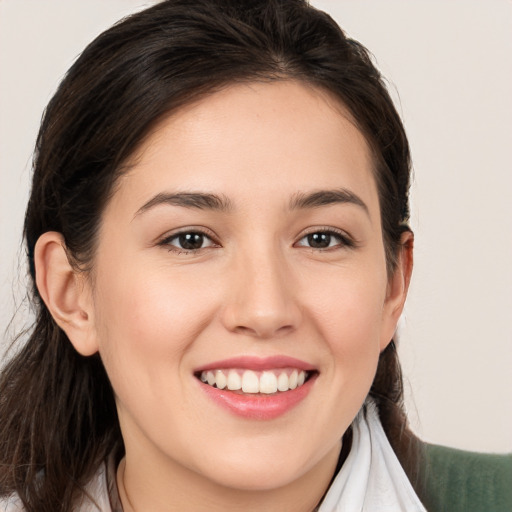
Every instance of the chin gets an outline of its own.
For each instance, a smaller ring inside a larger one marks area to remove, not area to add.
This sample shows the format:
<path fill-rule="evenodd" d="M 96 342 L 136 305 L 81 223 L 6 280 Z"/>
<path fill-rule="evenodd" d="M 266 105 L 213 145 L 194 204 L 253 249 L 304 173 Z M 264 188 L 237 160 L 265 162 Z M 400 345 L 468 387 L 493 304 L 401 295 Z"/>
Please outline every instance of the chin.
<path fill-rule="evenodd" d="M 201 467 L 196 467 L 203 477 L 211 482 L 226 488 L 235 489 L 242 491 L 270 491 L 288 486 L 299 480 L 327 458 L 336 461 L 342 444 L 338 443 L 326 453 L 322 449 L 299 452 L 293 442 L 293 446 L 287 445 L 285 449 L 280 450 L 270 446 L 262 447 L 244 451 L 233 446 L 231 450 L 223 450 L 222 454 L 212 455 L 212 460 L 216 463 L 202 461 Z"/>
<path fill-rule="evenodd" d="M 252 491 L 257 492 L 270 491 L 284 487 L 299 479 L 304 473 L 304 468 L 298 468 L 301 472 L 286 470 L 280 466 L 278 467 L 268 461 L 264 464 L 260 465 L 249 465 L 246 463 L 242 465 L 225 467 L 220 471 L 215 471 L 215 473 L 206 474 L 202 475 L 212 482 L 223 487 L 244 491 Z"/>

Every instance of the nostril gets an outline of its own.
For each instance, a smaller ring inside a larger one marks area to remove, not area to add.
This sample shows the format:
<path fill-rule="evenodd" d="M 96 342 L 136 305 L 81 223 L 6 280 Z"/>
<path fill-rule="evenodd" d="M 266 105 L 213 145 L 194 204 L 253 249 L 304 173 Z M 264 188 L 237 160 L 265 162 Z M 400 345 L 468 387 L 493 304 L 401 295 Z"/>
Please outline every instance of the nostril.
<path fill-rule="evenodd" d="M 267 339 L 271 338 L 280 337 L 289 333 L 296 329 L 291 325 L 286 325 L 275 327 L 274 325 L 268 324 L 259 323 L 253 327 L 248 327 L 243 325 L 239 325 L 234 328 L 234 332 L 240 334 L 253 337 L 257 337 L 263 339 Z"/>

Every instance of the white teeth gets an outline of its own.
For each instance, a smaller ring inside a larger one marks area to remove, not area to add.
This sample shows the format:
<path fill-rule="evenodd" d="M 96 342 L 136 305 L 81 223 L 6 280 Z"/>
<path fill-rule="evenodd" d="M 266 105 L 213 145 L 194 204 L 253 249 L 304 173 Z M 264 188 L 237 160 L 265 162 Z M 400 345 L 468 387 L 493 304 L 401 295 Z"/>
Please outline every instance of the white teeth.
<path fill-rule="evenodd" d="M 217 370 L 215 375 L 216 377 L 216 384 L 217 388 L 222 389 L 224 389 L 227 385 L 227 379 L 225 375 L 221 370 Z"/>
<path fill-rule="evenodd" d="M 242 381 L 240 376 L 236 371 L 232 370 L 231 370 L 228 375 L 227 382 L 227 388 L 230 390 L 240 390 L 242 387 Z"/>
<path fill-rule="evenodd" d="M 283 370 L 269 370 L 261 372 L 257 372 L 250 370 L 225 370 L 215 369 L 201 372 L 199 377 L 201 381 L 211 386 L 215 386 L 219 389 L 227 389 L 233 391 L 241 390 L 245 393 L 252 393 L 273 394 L 277 392 L 284 392 L 295 389 L 303 385 L 306 382 L 307 372 L 295 369 Z"/>
<path fill-rule="evenodd" d="M 294 389 L 297 387 L 298 374 L 297 370 L 293 370 L 289 378 L 289 388 L 293 390 Z"/>
<path fill-rule="evenodd" d="M 278 388 L 277 382 L 277 378 L 274 373 L 266 371 L 261 376 L 259 380 L 259 392 L 262 393 L 269 394 L 276 393 Z"/>
<path fill-rule="evenodd" d="M 288 375 L 284 372 L 282 372 L 279 376 L 277 380 L 277 389 L 280 391 L 288 391 L 289 389 L 289 380 Z"/>
<path fill-rule="evenodd" d="M 259 381 L 258 376 L 254 372 L 250 370 L 246 370 L 243 374 L 242 379 L 242 391 L 246 393 L 259 393 Z"/>

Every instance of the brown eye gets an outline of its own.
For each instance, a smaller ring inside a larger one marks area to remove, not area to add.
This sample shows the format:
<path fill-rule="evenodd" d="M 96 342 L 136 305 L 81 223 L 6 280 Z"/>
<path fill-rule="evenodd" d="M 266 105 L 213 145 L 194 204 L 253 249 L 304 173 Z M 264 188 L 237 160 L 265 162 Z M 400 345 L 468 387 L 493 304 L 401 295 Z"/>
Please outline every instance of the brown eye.
<path fill-rule="evenodd" d="M 204 235 L 197 233 L 185 233 L 178 236 L 177 240 L 181 248 L 188 250 L 195 250 L 200 249 L 203 245 L 204 239 Z"/>
<path fill-rule="evenodd" d="M 340 248 L 353 247 L 354 244 L 350 238 L 344 234 L 333 231 L 326 230 L 324 231 L 318 231 L 310 233 L 302 237 L 297 244 L 299 247 L 307 247 L 319 250 L 335 248 Z"/>
<path fill-rule="evenodd" d="M 170 247 L 170 250 L 179 251 L 197 251 L 207 247 L 211 247 L 215 245 L 210 237 L 200 232 L 183 232 L 174 235 L 166 239 L 161 244 Z"/>
<path fill-rule="evenodd" d="M 324 233 L 320 232 L 321 233 L 314 233 L 307 235 L 307 240 L 310 247 L 319 249 L 328 248 L 331 244 L 331 240 L 332 236 L 328 233 Z"/>

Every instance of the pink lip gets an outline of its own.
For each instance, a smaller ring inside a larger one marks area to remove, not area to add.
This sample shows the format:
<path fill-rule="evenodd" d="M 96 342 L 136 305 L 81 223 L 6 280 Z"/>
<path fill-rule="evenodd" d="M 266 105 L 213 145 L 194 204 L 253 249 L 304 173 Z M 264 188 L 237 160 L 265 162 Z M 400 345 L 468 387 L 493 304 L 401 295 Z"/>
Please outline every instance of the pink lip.
<path fill-rule="evenodd" d="M 271 420 L 284 414 L 304 400 L 310 391 L 318 374 L 315 374 L 301 386 L 292 390 L 273 395 L 249 394 L 246 395 L 233 392 L 226 389 L 218 389 L 203 383 L 199 379 L 197 382 L 209 398 L 222 407 L 234 414 L 243 418 L 258 420 Z"/>
<path fill-rule="evenodd" d="M 195 369 L 193 373 L 198 373 L 203 371 L 219 369 L 228 369 L 232 368 L 241 369 L 249 369 L 255 371 L 261 371 L 273 369 L 291 367 L 306 371 L 314 371 L 315 367 L 305 362 L 295 358 L 282 355 L 262 358 L 251 356 L 243 356 L 212 362 Z"/>
<path fill-rule="evenodd" d="M 226 389 L 222 390 L 212 387 L 197 380 L 198 384 L 208 397 L 220 406 L 240 417 L 256 420 L 269 420 L 274 419 L 284 414 L 299 404 L 309 393 L 318 374 L 315 374 L 301 386 L 286 392 L 279 392 L 272 395 L 252 394 L 240 394 Z"/>
<path fill-rule="evenodd" d="M 209 370 L 234 368 L 239 369 L 249 369 L 255 371 L 261 371 L 280 368 L 295 368 L 306 371 L 314 372 L 303 385 L 292 390 L 270 394 L 244 394 L 227 390 L 221 390 L 204 383 L 197 379 L 197 383 L 209 399 L 234 414 L 243 418 L 258 420 L 271 420 L 283 415 L 296 406 L 306 398 L 313 386 L 318 374 L 313 366 L 303 361 L 286 356 L 275 356 L 263 358 L 245 356 L 216 361 L 200 367 L 195 370 L 195 374 Z"/>

